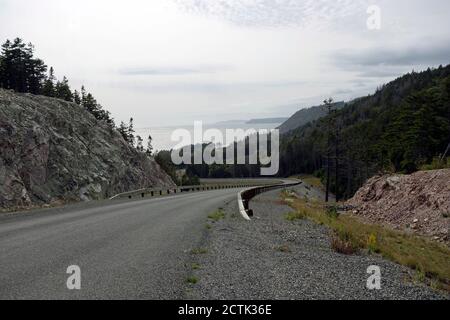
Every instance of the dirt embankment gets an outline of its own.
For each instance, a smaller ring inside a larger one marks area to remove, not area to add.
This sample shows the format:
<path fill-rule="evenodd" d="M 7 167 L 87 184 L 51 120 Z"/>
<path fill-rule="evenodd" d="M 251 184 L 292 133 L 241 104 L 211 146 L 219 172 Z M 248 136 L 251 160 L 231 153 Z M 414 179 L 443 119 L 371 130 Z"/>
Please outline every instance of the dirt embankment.
<path fill-rule="evenodd" d="M 376 176 L 369 180 L 347 203 L 352 209 L 353 213 L 369 221 L 402 230 L 408 230 L 418 234 L 431 237 L 436 240 L 448 243 L 450 239 L 449 233 L 450 221 L 450 168 L 445 170 L 427 171 L 418 172 L 411 175 L 398 175 Z"/>

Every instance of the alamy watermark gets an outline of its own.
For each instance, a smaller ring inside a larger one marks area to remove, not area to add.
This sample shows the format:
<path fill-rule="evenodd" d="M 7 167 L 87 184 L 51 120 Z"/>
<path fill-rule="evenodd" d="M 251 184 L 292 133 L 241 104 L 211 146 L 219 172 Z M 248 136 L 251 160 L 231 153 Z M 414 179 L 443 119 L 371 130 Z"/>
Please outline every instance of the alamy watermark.
<path fill-rule="evenodd" d="M 184 129 L 178 129 L 173 132 L 171 138 L 175 142 L 179 142 L 172 151 L 171 155 L 172 161 L 175 165 L 190 164 L 200 165 L 204 163 L 210 165 L 214 164 L 241 165 L 247 164 L 252 165 L 261 165 L 261 176 L 273 176 L 277 174 L 279 170 L 279 156 L 280 137 L 279 130 L 275 129 L 271 130 L 266 129 L 260 130 L 250 129 L 246 130 L 242 129 L 226 129 L 224 134 L 220 129 L 209 129 L 203 132 L 203 123 L 197 120 L 194 124 L 194 128 L 193 137 L 191 131 Z"/>
<path fill-rule="evenodd" d="M 75 265 L 72 265 L 67 268 L 66 273 L 70 275 L 67 280 L 66 285 L 69 290 L 81 290 L 81 270 L 79 266 Z"/>
<path fill-rule="evenodd" d="M 369 290 L 381 290 L 381 268 L 378 266 L 373 265 L 368 267 L 367 272 L 370 276 L 367 280 L 366 287 Z"/>

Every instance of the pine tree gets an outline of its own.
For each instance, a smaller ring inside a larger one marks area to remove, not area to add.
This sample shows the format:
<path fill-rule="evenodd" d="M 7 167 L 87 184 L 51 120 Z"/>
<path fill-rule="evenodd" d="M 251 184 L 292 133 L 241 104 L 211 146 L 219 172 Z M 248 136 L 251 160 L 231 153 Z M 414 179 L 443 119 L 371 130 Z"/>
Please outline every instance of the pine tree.
<path fill-rule="evenodd" d="M 26 92 L 34 94 L 40 94 L 46 75 L 47 67 L 42 60 L 33 57 L 34 52 L 34 48 L 31 43 L 27 45 L 19 38 L 17 38 L 12 42 L 8 40 L 2 45 L 2 51 L 0 57 L 1 62 L 0 69 L 0 86 L 7 89 L 11 89 L 20 92 Z"/>
<path fill-rule="evenodd" d="M 80 93 L 76 90 L 74 90 L 73 95 L 73 102 L 77 104 L 77 105 L 81 105 L 81 98 Z"/>
<path fill-rule="evenodd" d="M 123 139 L 127 142 L 128 142 L 128 127 L 122 120 L 117 130 L 121 135 Z"/>
<path fill-rule="evenodd" d="M 55 81 L 54 70 L 52 66 L 49 71 L 49 74 L 44 83 L 42 90 L 42 94 L 49 97 L 55 97 L 56 92 L 55 91 Z"/>
<path fill-rule="evenodd" d="M 132 118 L 130 118 L 130 121 L 128 127 L 127 137 L 127 141 L 132 147 L 134 144 L 135 139 L 134 135 L 135 131 L 134 130 L 134 123 L 133 125 L 134 119 Z"/>
<path fill-rule="evenodd" d="M 55 87 L 55 97 L 56 97 L 63 100 L 71 102 L 73 101 L 73 96 L 69 85 L 68 80 L 65 76 L 62 81 L 58 81 Z"/>
<path fill-rule="evenodd" d="M 148 156 L 152 156 L 153 154 L 153 148 L 152 143 L 153 139 L 151 135 L 148 136 L 147 148 L 146 152 Z"/>
<path fill-rule="evenodd" d="M 97 102 L 91 93 L 87 93 L 84 97 L 82 104 L 83 104 L 83 107 L 91 113 L 98 119 L 99 114 L 98 111 L 98 106 Z"/>
<path fill-rule="evenodd" d="M 143 141 L 142 137 L 138 135 L 136 137 L 136 150 L 139 152 L 144 152 Z"/>

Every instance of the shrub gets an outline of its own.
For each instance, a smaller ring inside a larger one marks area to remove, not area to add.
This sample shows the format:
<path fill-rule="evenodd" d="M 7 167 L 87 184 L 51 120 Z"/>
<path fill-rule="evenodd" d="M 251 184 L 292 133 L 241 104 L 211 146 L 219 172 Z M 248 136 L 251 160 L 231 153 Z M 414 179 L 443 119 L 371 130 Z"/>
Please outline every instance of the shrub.
<path fill-rule="evenodd" d="M 445 169 L 450 168 L 450 157 L 445 159 L 435 158 L 433 160 L 430 164 L 426 164 L 422 166 L 421 167 L 420 169 L 425 171 L 434 170 Z"/>
<path fill-rule="evenodd" d="M 358 249 L 358 247 L 354 245 L 349 234 L 345 232 L 335 232 L 332 237 L 331 240 L 331 246 L 333 250 L 337 252 L 342 254 L 349 255 L 357 253 Z"/>
<path fill-rule="evenodd" d="M 375 234 L 373 233 L 371 233 L 368 238 L 367 243 L 367 248 L 369 251 L 369 253 L 378 253 L 379 251 L 377 243 L 377 238 Z"/>
<path fill-rule="evenodd" d="M 328 206 L 326 209 L 326 213 L 328 217 L 335 219 L 337 219 L 338 218 L 340 214 L 339 215 L 338 208 L 335 206 Z"/>

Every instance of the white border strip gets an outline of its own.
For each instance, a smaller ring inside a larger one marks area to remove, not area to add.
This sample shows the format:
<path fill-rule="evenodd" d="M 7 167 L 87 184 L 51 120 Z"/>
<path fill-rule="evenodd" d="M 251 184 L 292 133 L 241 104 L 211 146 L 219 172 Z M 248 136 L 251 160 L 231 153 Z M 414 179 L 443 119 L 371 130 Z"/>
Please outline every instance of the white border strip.
<path fill-rule="evenodd" d="M 243 203 L 242 194 L 247 191 L 252 189 L 247 189 L 238 193 L 238 202 L 239 210 L 244 219 L 248 221 L 252 221 L 251 220 L 246 211 Z"/>

